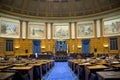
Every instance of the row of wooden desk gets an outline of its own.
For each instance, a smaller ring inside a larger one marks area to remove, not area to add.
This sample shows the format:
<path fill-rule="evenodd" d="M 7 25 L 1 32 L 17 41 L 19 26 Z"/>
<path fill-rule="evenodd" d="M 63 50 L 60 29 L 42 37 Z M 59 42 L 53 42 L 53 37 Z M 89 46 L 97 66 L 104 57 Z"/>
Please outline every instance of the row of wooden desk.
<path fill-rule="evenodd" d="M 12 80 L 12 79 L 15 74 L 15 73 L 4 72 L 0 72 L 0 80 Z"/>
<path fill-rule="evenodd" d="M 7 61 L 2 62 L 1 60 L 0 65 L 0 80 L 13 80 L 11 79 L 13 75 L 13 77 L 14 77 L 16 73 L 12 72 L 15 71 L 19 72 L 21 75 L 22 75 L 28 79 L 26 80 L 41 80 L 43 75 L 47 73 L 54 65 L 54 61 L 52 60 L 25 60 L 24 62 L 22 61 L 17 61 L 13 63 L 11 64 L 13 65 L 3 65 L 7 63 Z M 16 80 L 22 80 L 20 78 Z M 1 76 L 4 74 L 6 76 Z"/>
<path fill-rule="evenodd" d="M 69 60 L 68 63 L 69 67 L 75 72 L 80 80 L 92 80 L 90 79 L 94 80 L 95 79 L 96 80 L 96 79 L 99 80 L 120 80 L 120 76 L 117 75 L 120 75 L 120 63 L 108 65 L 107 66 L 108 62 L 107 64 L 105 60 L 103 60 L 99 61 L 93 64 L 92 64 L 88 62 L 82 62 L 78 60 Z M 117 69 L 117 71 L 111 70 L 113 71 L 107 71 L 111 69 Z M 114 75 L 110 76 L 112 75 L 108 75 L 106 74 L 110 74 L 109 73 Z M 92 78 L 94 77 L 94 79 Z M 104 75 L 105 74 L 107 75 Z"/>

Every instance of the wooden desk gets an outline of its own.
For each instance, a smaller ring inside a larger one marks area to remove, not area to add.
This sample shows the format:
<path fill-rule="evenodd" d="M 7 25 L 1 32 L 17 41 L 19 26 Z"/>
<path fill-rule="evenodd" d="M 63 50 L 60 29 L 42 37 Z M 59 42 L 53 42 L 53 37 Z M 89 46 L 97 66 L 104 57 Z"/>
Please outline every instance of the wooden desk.
<path fill-rule="evenodd" d="M 51 69 L 54 65 L 54 60 L 50 60 L 50 67 Z"/>
<path fill-rule="evenodd" d="M 109 67 L 102 65 L 94 65 L 90 66 L 86 66 L 85 69 L 85 80 L 89 80 L 91 72 L 92 73 L 96 73 L 96 71 L 102 71 L 103 69 L 107 69 Z"/>
<path fill-rule="evenodd" d="M 26 63 L 22 63 L 18 64 L 13 64 L 13 66 L 18 66 L 18 67 L 22 66 L 26 66 Z"/>
<path fill-rule="evenodd" d="M 23 74 L 29 74 L 30 78 L 30 80 L 33 80 L 33 66 L 22 66 L 20 67 L 13 67 L 9 69 L 14 70 L 16 70 Z"/>
<path fill-rule="evenodd" d="M 0 72 L 0 80 L 12 80 L 12 78 L 15 73 L 4 72 Z"/>
<path fill-rule="evenodd" d="M 76 74 L 76 71 L 77 73 L 76 68 L 79 62 L 77 61 L 71 61 L 71 67 L 74 73 L 75 72 Z"/>
<path fill-rule="evenodd" d="M 0 63 L 0 66 L 8 66 L 12 64 L 7 62 L 5 63 Z"/>
<path fill-rule="evenodd" d="M 34 80 L 36 79 L 37 80 L 41 80 L 42 78 L 42 65 L 39 61 L 38 63 L 28 64 L 34 66 L 34 70 L 37 70 L 38 72 L 38 74 L 34 73 L 35 71 L 33 73 Z"/>
<path fill-rule="evenodd" d="M 85 66 L 93 65 L 90 63 L 79 63 L 78 66 L 78 71 L 77 69 L 78 73 L 78 78 L 82 80 L 86 79 L 85 78 Z M 81 70 L 82 74 L 80 72 Z M 81 75 L 81 76 L 80 77 L 80 75 Z"/>
<path fill-rule="evenodd" d="M 73 60 L 69 60 L 68 63 L 69 67 L 73 70 L 74 63 Z"/>
<path fill-rule="evenodd" d="M 120 68 L 120 64 L 116 64 L 112 65 L 112 67 L 116 68 Z"/>
<path fill-rule="evenodd" d="M 92 66 L 88 66 L 86 67 L 90 70 L 94 70 L 95 68 L 95 70 L 100 69 L 104 69 L 109 67 L 102 65 L 94 65 Z"/>
<path fill-rule="evenodd" d="M 98 80 L 120 80 L 120 70 L 119 72 L 111 71 L 108 71 L 104 72 L 96 72 L 98 76 Z"/>
<path fill-rule="evenodd" d="M 106 64 L 108 63 L 104 60 L 99 60 L 101 61 L 96 62 L 96 64 L 100 65 L 103 64 L 101 65 Z"/>
<path fill-rule="evenodd" d="M 41 62 L 42 66 L 42 74 L 43 74 L 47 73 L 47 69 L 48 65 L 47 67 L 47 62 Z M 45 67 L 45 71 L 44 69 Z"/>
<path fill-rule="evenodd" d="M 0 66 L 0 69 L 5 69 L 9 67 L 10 66 Z"/>

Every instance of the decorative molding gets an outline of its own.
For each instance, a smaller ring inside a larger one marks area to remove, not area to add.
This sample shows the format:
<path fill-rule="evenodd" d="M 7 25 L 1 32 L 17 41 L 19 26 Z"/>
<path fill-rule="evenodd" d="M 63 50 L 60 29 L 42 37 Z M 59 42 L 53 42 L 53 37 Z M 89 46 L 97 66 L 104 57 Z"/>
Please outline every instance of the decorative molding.
<path fill-rule="evenodd" d="M 77 22 L 74 22 L 75 32 L 75 40 L 77 37 Z"/>
<path fill-rule="evenodd" d="M 61 23 L 66 22 L 74 22 L 85 21 L 99 19 L 104 18 L 102 19 L 107 18 L 109 18 L 110 17 L 119 15 L 120 11 L 120 10 L 113 12 L 100 15 L 96 16 L 82 17 L 84 18 L 80 17 L 72 18 L 73 17 L 65 18 L 65 17 L 61 19 L 60 18 L 58 19 L 54 19 L 50 18 L 52 19 L 41 17 L 43 18 L 37 18 L 39 17 L 35 18 L 34 16 L 32 17 L 27 17 L 23 16 L 13 15 L 6 13 L 4 13 L 0 12 L 0 16 L 8 18 L 20 20 L 27 21 L 37 22 L 44 23 L 42 22 L 54 23 L 52 22 L 56 23 L 59 22 L 57 23 L 63 22 Z M 53 18 L 54 18 L 54 17 L 53 16 Z"/>
<path fill-rule="evenodd" d="M 101 32 L 100 36 L 103 37 L 103 19 L 100 19 L 100 34 Z"/>
<path fill-rule="evenodd" d="M 94 21 L 94 31 L 95 39 L 97 36 L 97 23 L 95 19 Z"/>
<path fill-rule="evenodd" d="M 71 25 L 73 23 L 69 22 L 69 26 L 70 38 L 70 40 L 72 35 L 70 34 L 72 34 Z"/>
<path fill-rule="evenodd" d="M 53 23 L 49 23 L 52 25 L 50 25 L 51 29 L 51 39 L 53 39 Z"/>
<path fill-rule="evenodd" d="M 51 25 L 52 24 L 48 23 L 47 27 L 48 31 L 47 29 L 48 33 L 47 31 L 48 34 L 47 35 L 48 39 L 51 39 Z"/>
<path fill-rule="evenodd" d="M 26 22 L 24 20 L 22 23 L 22 38 L 25 39 L 26 37 Z"/>
<path fill-rule="evenodd" d="M 71 23 L 71 38 L 74 39 L 75 39 L 75 28 L 74 23 Z"/>
<path fill-rule="evenodd" d="M 28 39 L 28 21 L 26 21 L 26 39 Z"/>
<path fill-rule="evenodd" d="M 46 39 L 48 39 L 48 23 L 45 23 L 46 31 Z"/>
<path fill-rule="evenodd" d="M 22 38 L 22 26 L 23 22 L 24 21 L 20 20 L 20 38 Z"/>
<path fill-rule="evenodd" d="M 100 33 L 101 35 L 100 31 L 101 27 L 100 29 L 100 20 L 97 20 L 96 23 L 96 27 L 97 27 L 96 31 L 97 33 L 97 37 L 100 37 Z"/>
<path fill-rule="evenodd" d="M 91 17 L 104 15 L 110 13 L 115 12 L 120 10 L 120 7 L 113 9 L 105 11 L 104 11 L 97 13 L 87 15 L 79 16 L 65 17 L 60 16 L 62 17 L 46 17 L 34 16 L 28 15 L 17 13 L 12 12 L 0 9 L 0 12 L 7 14 L 13 15 L 21 17 L 30 18 L 35 19 L 48 20 L 65 20 L 74 19 L 87 18 Z"/>

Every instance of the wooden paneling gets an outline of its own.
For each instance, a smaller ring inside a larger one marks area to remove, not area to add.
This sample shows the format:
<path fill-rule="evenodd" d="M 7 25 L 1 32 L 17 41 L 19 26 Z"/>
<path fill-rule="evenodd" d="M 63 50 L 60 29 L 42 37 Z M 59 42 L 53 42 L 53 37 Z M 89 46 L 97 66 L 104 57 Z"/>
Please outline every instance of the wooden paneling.
<path fill-rule="evenodd" d="M 28 55 L 32 54 L 33 51 L 32 50 L 33 48 L 32 39 L 12 39 L 14 40 L 14 52 L 13 50 L 14 56 L 21 55 Z M 97 50 L 97 53 L 104 53 L 108 52 L 110 55 L 114 54 L 118 54 L 120 51 L 118 50 L 111 50 L 110 52 L 109 48 L 110 47 L 106 48 L 102 45 L 107 44 L 109 45 L 109 38 L 111 37 L 102 37 L 100 38 L 91 38 L 90 41 L 90 53 L 94 52 L 94 48 L 98 49 Z M 72 53 L 77 52 L 81 53 L 82 52 L 82 48 L 78 48 L 79 44 L 80 45 L 82 46 L 82 42 L 80 41 L 83 39 L 68 39 L 66 40 L 68 45 L 68 50 L 69 54 Z M 55 53 L 55 44 L 56 40 L 52 39 L 44 39 L 42 40 L 41 41 L 41 52 L 51 51 L 51 52 Z M 0 56 L 4 56 L 4 55 L 8 53 L 5 51 L 5 40 L 8 38 L 0 38 Z M 120 43 L 120 38 L 118 35 L 119 45 Z M 25 53 L 26 48 L 28 51 L 28 53 Z M 20 48 L 16 49 L 15 47 L 17 46 Z M 45 48 L 42 48 L 43 47 Z M 96 53 L 95 54 L 96 56 Z"/>
<path fill-rule="evenodd" d="M 5 46 L 5 39 L 4 38 L 0 38 L 0 56 L 4 56 Z"/>

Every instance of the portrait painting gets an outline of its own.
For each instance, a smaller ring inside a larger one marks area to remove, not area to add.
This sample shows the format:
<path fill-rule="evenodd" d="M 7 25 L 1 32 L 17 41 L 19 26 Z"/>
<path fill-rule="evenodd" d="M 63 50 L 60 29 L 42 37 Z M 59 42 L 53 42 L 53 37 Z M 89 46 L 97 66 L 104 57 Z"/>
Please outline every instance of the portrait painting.
<path fill-rule="evenodd" d="M 45 26 L 44 24 L 29 24 L 29 38 L 38 39 L 45 39 L 46 35 L 45 34 L 46 32 L 45 29 L 46 31 Z"/>
<path fill-rule="evenodd" d="M 115 19 L 107 21 L 104 21 L 104 27 L 103 29 L 104 35 L 108 36 L 106 35 L 119 35 L 120 33 L 120 17 L 119 19 Z"/>
<path fill-rule="evenodd" d="M 20 25 L 19 22 L 17 22 L 6 20 L 1 20 L 0 34 L 1 37 L 5 37 L 18 38 L 20 33 L 20 31 L 18 30 L 20 30 L 19 27 L 20 29 Z"/>
<path fill-rule="evenodd" d="M 56 39 L 68 39 L 69 37 L 69 26 L 67 25 L 54 25 L 53 28 L 53 38 Z"/>
<path fill-rule="evenodd" d="M 94 27 L 93 23 L 81 23 L 83 24 L 78 24 L 77 27 L 77 37 L 80 38 L 94 37 Z"/>

